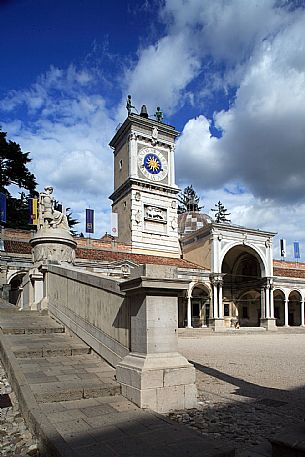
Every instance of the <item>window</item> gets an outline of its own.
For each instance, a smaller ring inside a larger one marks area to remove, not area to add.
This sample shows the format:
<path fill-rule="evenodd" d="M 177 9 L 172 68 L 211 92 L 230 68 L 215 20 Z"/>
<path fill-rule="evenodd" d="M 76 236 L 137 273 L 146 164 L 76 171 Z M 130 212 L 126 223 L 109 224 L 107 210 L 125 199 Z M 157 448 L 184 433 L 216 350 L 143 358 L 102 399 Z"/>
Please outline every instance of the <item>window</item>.
<path fill-rule="evenodd" d="M 122 170 L 123 162 L 121 159 L 119 162 L 119 169 Z"/>
<path fill-rule="evenodd" d="M 225 303 L 224 306 L 224 315 L 225 317 L 230 316 L 230 305 L 229 303 Z"/>

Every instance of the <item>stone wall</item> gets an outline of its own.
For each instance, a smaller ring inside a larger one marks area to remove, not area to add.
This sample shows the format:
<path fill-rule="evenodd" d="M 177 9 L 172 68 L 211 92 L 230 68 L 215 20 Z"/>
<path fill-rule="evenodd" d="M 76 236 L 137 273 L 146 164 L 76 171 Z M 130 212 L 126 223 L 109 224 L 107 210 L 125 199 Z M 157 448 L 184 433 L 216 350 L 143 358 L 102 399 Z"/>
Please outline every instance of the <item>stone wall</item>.
<path fill-rule="evenodd" d="M 46 289 L 45 294 L 48 298 L 48 307 L 50 312 L 81 338 L 106 360 L 114 366 L 129 352 L 129 307 L 126 302 L 125 293 L 121 292 L 117 281 L 101 277 L 92 273 L 78 271 L 72 267 L 65 267 L 49 264 L 45 273 L 45 281 Z"/>

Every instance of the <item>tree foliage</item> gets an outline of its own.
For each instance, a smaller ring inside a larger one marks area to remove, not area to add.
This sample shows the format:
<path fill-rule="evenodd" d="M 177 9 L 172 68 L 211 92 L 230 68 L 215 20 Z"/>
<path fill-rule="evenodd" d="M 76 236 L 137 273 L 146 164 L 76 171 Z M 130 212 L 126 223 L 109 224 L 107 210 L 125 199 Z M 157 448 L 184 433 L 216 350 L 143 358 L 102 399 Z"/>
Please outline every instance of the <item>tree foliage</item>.
<path fill-rule="evenodd" d="M 200 197 L 198 197 L 198 196 L 192 186 L 193 185 L 190 185 L 185 188 L 178 196 L 178 213 L 181 214 L 187 212 L 199 212 L 203 207 L 204 206 L 199 206 Z"/>
<path fill-rule="evenodd" d="M 29 223 L 28 202 L 28 198 L 37 196 L 35 190 L 37 183 L 34 175 L 29 171 L 27 165 L 32 161 L 29 157 L 30 152 L 22 152 L 20 145 L 7 139 L 7 133 L 2 131 L 0 127 L 0 192 L 3 192 L 7 198 L 7 219 L 6 226 L 13 228 L 28 229 L 32 227 Z M 12 197 L 8 189 L 8 187 L 13 184 L 18 186 L 22 191 L 19 198 Z M 23 190 L 28 191 L 27 195 Z"/>
<path fill-rule="evenodd" d="M 27 166 L 31 161 L 29 157 L 30 152 L 22 152 L 20 145 L 12 141 L 7 141 L 6 136 L 8 134 L 0 129 L 0 191 L 3 192 L 8 193 L 7 186 L 14 184 L 21 188 L 28 190 L 30 193 L 34 191 L 37 185 L 35 177 L 28 169 Z"/>
<path fill-rule="evenodd" d="M 216 209 L 211 209 L 211 211 L 215 212 L 215 222 L 218 223 L 232 222 L 226 217 L 229 216 L 231 213 L 226 212 L 228 211 L 220 201 L 219 202 L 215 204 Z"/>

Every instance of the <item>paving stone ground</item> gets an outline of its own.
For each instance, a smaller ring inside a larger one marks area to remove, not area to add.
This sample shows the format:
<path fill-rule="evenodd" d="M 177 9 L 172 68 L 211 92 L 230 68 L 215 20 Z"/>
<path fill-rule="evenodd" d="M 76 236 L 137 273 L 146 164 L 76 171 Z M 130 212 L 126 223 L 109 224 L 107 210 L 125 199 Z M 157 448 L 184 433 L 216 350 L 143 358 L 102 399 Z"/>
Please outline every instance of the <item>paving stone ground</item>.
<path fill-rule="evenodd" d="M 30 456 L 35 457 L 39 457 L 36 438 L 30 433 L 20 412 L 17 400 L 15 395 L 12 391 L 11 387 L 8 381 L 3 367 L 0 362 L 0 395 L 3 400 L 3 403 L 9 399 L 10 405 L 0 408 L 0 455 L 3 457 L 13 457 L 17 456 L 22 457 L 26 457 Z"/>
<path fill-rule="evenodd" d="M 255 457 L 271 455 L 271 448 L 268 440 L 291 425 L 304 424 L 305 414 L 305 334 L 267 333 L 262 334 L 222 335 L 205 336 L 201 338 L 179 338 L 179 351 L 195 364 L 197 371 L 197 382 L 200 403 L 198 409 L 185 412 L 177 412 L 170 415 L 175 420 L 198 430 L 205 436 L 224 439 L 235 443 L 237 449 L 236 456 Z"/>
<path fill-rule="evenodd" d="M 0 324 L 5 321 L 5 334 L 0 336 L 3 359 L 19 377 L 19 389 L 28 409 L 33 412 L 32 416 L 42 444 L 46 450 L 51 442 L 58 451 L 57 455 L 73 457 L 231 457 L 235 454 L 232 445 L 224 445 L 221 441 L 202 436 L 195 431 L 176 423 L 161 415 L 140 409 L 120 395 L 120 387 L 115 378 L 115 370 L 99 357 L 89 352 L 77 337 L 59 333 L 50 318 L 36 314 L 29 315 L 14 310 L 8 311 L 0 309 Z"/>

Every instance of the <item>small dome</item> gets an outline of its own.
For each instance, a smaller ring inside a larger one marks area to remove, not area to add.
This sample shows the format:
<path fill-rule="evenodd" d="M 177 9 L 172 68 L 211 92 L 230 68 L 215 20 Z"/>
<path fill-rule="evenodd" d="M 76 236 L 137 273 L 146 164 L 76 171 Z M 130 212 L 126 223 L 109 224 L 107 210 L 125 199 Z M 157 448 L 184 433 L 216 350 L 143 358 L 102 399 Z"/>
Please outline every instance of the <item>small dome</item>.
<path fill-rule="evenodd" d="M 181 237 L 195 231 L 212 223 L 212 220 L 210 216 L 206 214 L 197 212 L 186 212 L 178 215 L 178 221 L 179 233 Z"/>

